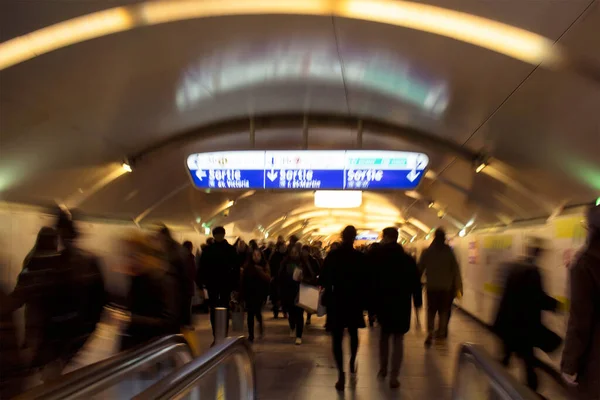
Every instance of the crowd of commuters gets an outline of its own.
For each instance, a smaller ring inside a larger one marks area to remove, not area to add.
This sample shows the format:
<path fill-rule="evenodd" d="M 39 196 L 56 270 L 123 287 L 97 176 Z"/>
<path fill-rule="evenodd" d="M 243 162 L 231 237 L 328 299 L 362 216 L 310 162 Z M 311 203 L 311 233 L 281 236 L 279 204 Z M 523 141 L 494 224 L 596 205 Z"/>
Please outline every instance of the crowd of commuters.
<path fill-rule="evenodd" d="M 360 248 L 355 247 L 357 232 L 353 226 L 346 227 L 341 234 L 341 241 L 332 243 L 326 251 L 321 242 L 303 244 L 293 235 L 287 242 L 280 236 L 275 243 L 259 245 L 257 241 L 228 243 L 224 227 L 213 228 L 213 237 L 195 253 L 190 241 L 181 245 L 174 240 L 168 228 L 161 226 L 152 233 L 134 231 L 124 239 L 125 273 L 131 282 L 123 311 L 112 311 L 113 318 L 123 324 L 122 351 L 157 337 L 192 328 L 191 307 L 196 285 L 206 293 L 212 328 L 215 335 L 215 308 L 228 308 L 235 302 L 246 306 L 249 342 L 255 341 L 255 320 L 260 338 L 264 335 L 263 306 L 270 299 L 274 319 L 282 313 L 288 320 L 291 335 L 297 346 L 302 344 L 305 310 L 298 305 L 301 285 L 319 287 L 320 301 L 327 311 L 326 329 L 331 333 L 333 354 L 338 371 L 337 390 L 343 391 L 346 383 L 343 343 L 346 330 L 350 340 L 349 372 L 351 381 L 356 380 L 359 343 L 358 329 L 365 328 L 365 310 L 372 326 L 376 319 L 380 327 L 378 378 L 389 379 L 390 388 L 399 388 L 404 336 L 410 330 L 412 309 L 420 310 L 423 304 L 423 280 L 426 276 L 427 326 L 426 347 L 447 339 L 453 299 L 462 296 L 463 287 L 459 265 L 442 229 L 436 229 L 431 245 L 423 251 L 418 262 L 398 242 L 398 230 L 394 227 L 383 229 L 381 242 Z M 0 311 L 2 327 L 9 326 L 11 313 L 22 306 L 26 307 L 24 346 L 30 355 L 26 357 L 19 351 L 15 335 L 5 328 L 1 330 L 2 369 L 0 396 L 10 397 L 22 390 L 25 376 L 40 372 L 43 381 L 55 379 L 91 336 L 108 302 L 99 258 L 77 246 L 78 233 L 68 213 L 60 210 L 55 226 L 41 228 L 34 247 L 25 259 L 17 284 L 12 293 L 0 292 Z M 571 307 L 561 366 L 564 380 L 574 387 L 577 399 L 600 399 L 600 207 L 591 207 L 587 215 L 588 240 L 570 269 Z M 526 257 L 506 265 L 507 275 L 493 329 L 503 343 L 503 363 L 507 366 L 513 353 L 524 361 L 528 386 L 535 391 L 538 387 L 534 347 L 552 353 L 563 340 L 542 324 L 541 311 L 555 311 L 560 304 L 544 292 L 538 261 L 544 252 L 545 242 L 536 238 L 528 244 Z"/>

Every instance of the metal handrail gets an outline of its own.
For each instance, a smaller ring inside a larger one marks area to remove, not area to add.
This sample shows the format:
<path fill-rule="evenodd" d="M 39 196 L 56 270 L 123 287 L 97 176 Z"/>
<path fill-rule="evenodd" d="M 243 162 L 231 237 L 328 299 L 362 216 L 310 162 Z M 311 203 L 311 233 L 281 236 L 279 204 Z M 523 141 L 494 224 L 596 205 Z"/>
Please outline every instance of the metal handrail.
<path fill-rule="evenodd" d="M 516 380 L 502 365 L 492 358 L 492 357 L 482 346 L 470 343 L 463 343 L 459 351 L 453 394 L 453 399 L 457 399 L 457 389 L 459 389 L 460 379 L 460 370 L 462 366 L 468 363 L 475 365 L 487 375 L 492 385 L 497 392 L 503 399 L 518 400 L 540 400 L 538 396 L 528 388 Z"/>
<path fill-rule="evenodd" d="M 148 343 L 118 354 L 107 359 L 79 369 L 65 375 L 55 382 L 40 385 L 18 396 L 16 400 L 28 400 L 37 399 L 52 400 L 87 397 L 99 392 L 122 380 L 124 376 L 147 364 L 152 363 L 171 355 L 181 357 L 181 362 L 188 362 L 192 360 L 192 351 L 188 343 L 182 335 L 170 335 L 159 338 Z"/>
<path fill-rule="evenodd" d="M 243 359 L 240 366 L 244 375 L 239 381 L 243 388 L 239 399 L 251 400 L 256 399 L 256 375 L 254 361 L 254 354 L 247 340 L 243 337 L 225 339 L 222 343 L 216 345 L 204 354 L 170 374 L 132 399 L 137 400 L 172 399 L 183 395 L 194 388 L 198 381 L 221 365 L 231 357 L 241 355 Z"/>

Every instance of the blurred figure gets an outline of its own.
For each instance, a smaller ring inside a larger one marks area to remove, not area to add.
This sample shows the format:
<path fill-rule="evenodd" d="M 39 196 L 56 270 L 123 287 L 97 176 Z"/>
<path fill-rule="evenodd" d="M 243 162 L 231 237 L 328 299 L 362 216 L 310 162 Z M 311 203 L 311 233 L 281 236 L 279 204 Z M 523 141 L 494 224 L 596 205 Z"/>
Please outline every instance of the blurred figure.
<path fill-rule="evenodd" d="M 41 368 L 43 382 L 52 380 L 60 376 L 64 368 L 82 348 L 94 331 L 102 313 L 106 300 L 99 258 L 78 248 L 76 242 L 78 235 L 70 215 L 59 209 L 56 229 L 64 248 L 60 254 L 51 252 L 54 245 L 53 235 L 49 229 L 43 229 L 37 239 L 48 238 L 48 251 L 39 252 L 36 248 L 32 253 L 18 279 L 17 285 L 11 294 L 12 308 L 18 308 L 26 304 L 33 312 L 37 327 L 34 334 L 39 336 L 39 340 L 28 340 L 27 344 L 35 343 L 30 367 L 34 370 Z"/>
<path fill-rule="evenodd" d="M 249 248 L 245 241 L 243 239 L 239 238 L 238 238 L 234 244 L 237 256 L 237 260 L 238 268 L 242 269 L 241 268 L 246 262 L 248 258 L 249 254 Z"/>
<path fill-rule="evenodd" d="M 53 227 L 42 227 L 38 233 L 35 245 L 25 258 L 23 264 L 23 271 L 33 272 L 36 268 L 45 269 L 50 265 L 42 261 L 44 257 L 58 254 L 58 233 Z M 32 341 L 39 341 L 41 334 L 39 330 L 40 324 L 44 317 L 42 313 L 43 306 L 32 301 L 25 306 L 25 331 L 23 348 L 35 347 L 36 343 L 32 343 Z M 36 262 L 30 262 L 35 258 Z"/>
<path fill-rule="evenodd" d="M 287 310 L 290 330 L 290 337 L 296 337 L 296 345 L 302 344 L 302 338 L 304 326 L 304 310 L 296 305 L 299 292 L 300 282 L 308 283 L 313 281 L 314 277 L 308 264 L 302 260 L 300 251 L 297 246 L 293 246 L 289 251 L 287 257 L 282 263 L 279 274 L 279 279 L 281 299 L 283 306 Z"/>
<path fill-rule="evenodd" d="M 269 284 L 271 279 L 269 268 L 260 250 L 256 249 L 252 252 L 252 256 L 245 265 L 243 270 L 242 285 L 242 298 L 246 305 L 247 313 L 247 322 L 249 335 L 248 340 L 254 342 L 254 319 L 256 319 L 259 325 L 259 333 L 261 338 L 264 333 L 264 329 L 262 315 L 262 307 L 267 296 L 269 288 Z"/>
<path fill-rule="evenodd" d="M 507 276 L 502 297 L 500 301 L 493 329 L 502 340 L 504 349 L 503 365 L 508 366 L 512 354 L 516 353 L 524 362 L 527 376 L 527 384 L 533 391 L 537 391 L 538 381 L 534 368 L 537 362 L 534 356 L 534 347 L 539 347 L 548 352 L 548 347 L 558 347 L 560 340 L 555 334 L 554 345 L 545 344 L 553 333 L 543 326 L 541 319 L 542 310 L 554 311 L 559 303 L 543 291 L 542 280 L 537 262 L 543 252 L 543 240 L 533 238 L 527 246 L 527 256 L 506 266 Z"/>
<path fill-rule="evenodd" d="M 340 248 L 342 244 L 338 242 L 335 242 L 331 244 L 329 251 L 329 253 Z"/>
<path fill-rule="evenodd" d="M 260 249 L 260 248 L 257 241 L 255 239 L 251 239 L 248 244 L 249 250 L 249 256 L 251 256 L 253 251 L 256 250 Z"/>
<path fill-rule="evenodd" d="M 233 246 L 229 244 L 225 238 L 226 233 L 224 227 L 216 227 L 212 230 L 215 242 L 211 245 L 201 254 L 200 269 L 198 270 L 197 281 L 199 287 L 206 287 L 208 294 L 208 299 L 210 310 L 210 318 L 214 337 L 215 331 L 215 308 L 219 307 L 223 307 L 228 309 L 232 293 L 239 289 L 240 273 L 240 267 L 237 253 Z M 228 330 L 228 324 L 227 322 L 226 333 Z"/>
<path fill-rule="evenodd" d="M 167 227 L 163 225 L 159 228 L 158 237 L 164 254 L 166 258 L 168 268 L 167 272 L 172 275 L 178 286 L 178 290 L 173 293 L 178 310 L 177 316 L 180 326 L 191 330 L 191 317 L 189 305 L 191 304 L 192 295 L 189 288 L 194 283 L 189 281 L 189 277 L 185 260 L 185 250 L 178 242 L 174 240 L 170 231 Z"/>
<path fill-rule="evenodd" d="M 567 382 L 576 386 L 577 399 L 600 400 L 600 206 L 593 206 L 587 213 L 588 238 L 585 247 L 570 269 L 570 312 L 561 365 L 563 376 Z"/>
<path fill-rule="evenodd" d="M 368 289 L 366 263 L 364 254 L 353 248 L 357 232 L 353 226 L 347 226 L 342 233 L 342 243 L 339 249 L 332 250 L 325 260 L 323 269 L 320 279 L 320 284 L 324 289 L 323 302 L 327 309 L 329 327 L 332 332 L 332 347 L 338 370 L 338 380 L 335 386 L 338 391 L 343 391 L 345 386 L 345 378 L 343 360 L 343 350 L 342 345 L 345 329 L 347 329 L 350 336 L 351 357 L 350 362 L 350 372 L 354 381 L 357 372 L 356 358 L 359 344 L 358 337 L 358 329 L 366 327 L 363 314 L 365 302 L 366 289 Z"/>
<path fill-rule="evenodd" d="M 263 251 L 263 253 L 265 260 L 270 260 L 271 257 L 275 249 L 275 242 L 274 244 L 271 240 Z"/>
<path fill-rule="evenodd" d="M 435 333 L 436 339 L 445 340 L 448 334 L 448 326 L 453 299 L 459 292 L 462 293 L 462 279 L 459 266 L 453 251 L 446 243 L 446 237 L 444 229 L 438 228 L 435 232 L 433 241 L 429 248 L 424 251 L 421 257 L 419 265 L 420 274 L 426 273 L 427 279 L 427 323 L 428 335 L 425 342 L 425 347 L 430 347 L 434 337 L 434 328 L 436 313 L 438 316 L 438 329 Z"/>
<path fill-rule="evenodd" d="M 297 236 L 293 235 L 291 236 L 290 236 L 288 244 L 288 250 L 289 250 L 295 246 L 299 241 L 299 239 Z"/>
<path fill-rule="evenodd" d="M 281 304 L 280 299 L 280 295 L 279 274 L 283 260 L 284 260 L 287 252 L 287 247 L 284 241 L 278 241 L 277 247 L 269 260 L 270 273 L 272 277 L 270 294 L 271 298 L 273 316 L 276 320 L 278 318 Z"/>
<path fill-rule="evenodd" d="M 367 258 L 366 257 L 368 268 L 373 269 L 377 261 L 376 262 L 375 256 L 377 252 L 376 252 L 380 245 L 380 243 L 372 243 L 369 248 L 366 254 Z M 372 304 L 367 304 L 368 310 L 368 318 L 370 327 L 374 327 L 374 325 L 376 318 L 375 304 L 373 302 L 375 298 L 371 295 L 367 302 Z"/>
<path fill-rule="evenodd" d="M 128 305 L 128 312 L 122 313 L 115 313 L 114 317 L 125 325 L 124 334 L 121 344 L 121 350 L 125 350 L 144 343 L 159 336 L 171 334 L 176 334 L 180 332 L 180 307 L 177 294 L 180 289 L 180 283 L 174 275 L 169 271 L 171 267 L 166 259 L 160 257 L 160 250 L 147 235 L 134 231 L 124 239 L 125 249 L 125 255 L 127 259 L 126 272 L 131 278 L 127 301 Z"/>
<path fill-rule="evenodd" d="M 22 392 L 25 388 L 26 366 L 19 348 L 18 342 L 17 329 L 13 317 L 13 311 L 16 307 L 13 305 L 13 301 L 4 290 L 0 286 L 0 386 L 0 398 L 4 399 L 13 398 Z"/>
<path fill-rule="evenodd" d="M 415 261 L 406 253 L 398 242 L 398 229 L 391 227 L 383 230 L 383 236 L 382 245 L 370 250 L 374 253 L 370 256 L 373 280 L 373 305 L 381 327 L 380 350 L 380 368 L 378 376 L 382 378 L 387 377 L 389 357 L 389 342 L 391 337 L 394 346 L 391 363 L 390 387 L 394 389 L 400 387 L 399 375 L 403 357 L 403 338 L 410 326 L 413 297 L 415 306 L 418 310 L 422 305 L 422 296 L 420 282 L 420 276 Z"/>
<path fill-rule="evenodd" d="M 307 245 L 302 246 L 301 254 L 303 261 L 307 266 L 310 270 L 310 275 L 316 278 L 320 275 L 320 266 L 318 262 L 311 254 L 311 247 Z M 311 325 L 311 321 L 312 313 L 307 312 L 306 325 Z"/>
<path fill-rule="evenodd" d="M 193 330 L 192 321 L 192 299 L 196 292 L 195 282 L 196 272 L 196 258 L 193 253 L 193 245 L 190 240 L 183 243 L 184 255 L 183 254 L 184 259 L 186 274 L 187 292 L 185 298 L 187 302 L 189 298 L 189 302 L 184 305 L 185 306 L 184 313 L 187 309 L 187 313 L 183 317 L 183 321 L 188 323 L 183 325 L 189 330 Z"/>

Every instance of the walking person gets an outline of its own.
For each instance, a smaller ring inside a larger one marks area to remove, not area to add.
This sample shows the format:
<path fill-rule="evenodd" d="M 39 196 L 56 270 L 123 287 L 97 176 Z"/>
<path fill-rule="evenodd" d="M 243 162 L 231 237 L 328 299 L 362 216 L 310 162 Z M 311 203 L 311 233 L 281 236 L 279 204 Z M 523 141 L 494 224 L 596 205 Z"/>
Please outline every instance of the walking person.
<path fill-rule="evenodd" d="M 180 333 L 180 306 L 176 294 L 180 289 L 180 283 L 175 275 L 171 273 L 168 257 L 160 257 L 160 250 L 148 236 L 138 232 L 132 232 L 129 237 L 125 238 L 125 249 L 127 261 L 125 273 L 130 276 L 130 285 L 127 298 L 127 312 L 114 312 L 113 317 L 124 325 L 124 334 L 121 344 L 121 351 L 128 349 L 147 342 L 152 339 L 164 335 Z"/>
<path fill-rule="evenodd" d="M 325 260 L 319 283 L 324 289 L 323 303 L 327 308 L 328 319 L 327 324 L 332 333 L 332 343 L 333 353 L 338 370 L 338 380 L 335 386 L 336 390 L 343 391 L 345 387 L 345 379 L 342 344 L 345 330 L 347 329 L 350 337 L 351 356 L 350 361 L 350 370 L 352 381 L 355 381 L 357 369 L 356 360 L 359 345 L 358 334 L 358 329 L 366 327 L 363 314 L 365 307 L 365 297 L 368 288 L 365 255 L 353 247 L 357 232 L 354 226 L 347 226 L 342 233 L 342 242 L 339 248 L 331 251 Z"/>
<path fill-rule="evenodd" d="M 269 260 L 269 266 L 272 280 L 271 283 L 270 297 L 272 305 L 272 310 L 274 319 L 278 319 L 281 305 L 280 296 L 279 274 L 282 263 L 286 257 L 287 249 L 285 242 L 283 240 L 277 242 L 277 247 L 274 251 Z M 287 312 L 284 309 L 284 314 Z M 284 315 L 284 318 L 288 317 Z"/>
<path fill-rule="evenodd" d="M 570 384 L 574 386 L 575 396 L 579 400 L 600 400 L 600 206 L 593 206 L 587 213 L 588 238 L 584 249 L 570 269 L 570 288 L 571 297 L 570 312 L 562 358 L 561 368 L 564 379 Z"/>
<path fill-rule="evenodd" d="M 502 341 L 504 349 L 502 364 L 508 366 L 513 352 L 524 361 L 527 379 L 527 385 L 535 392 L 538 387 L 538 379 L 534 368 L 537 363 L 534 354 L 534 347 L 539 347 L 546 351 L 552 350 L 560 345 L 560 338 L 542 325 L 542 311 L 553 311 L 557 308 L 558 302 L 543 291 L 541 274 L 537 263 L 543 252 L 544 245 L 542 240 L 533 238 L 527 245 L 527 255 L 525 259 L 510 263 L 507 267 L 507 277 L 494 324 L 492 328 Z M 549 337 L 554 344 L 547 345 Z"/>
<path fill-rule="evenodd" d="M 262 314 L 262 307 L 268 294 L 270 279 L 270 271 L 260 249 L 255 249 L 252 253 L 251 259 L 245 264 L 242 275 L 241 297 L 245 303 L 247 312 L 248 339 L 251 343 L 255 340 L 254 330 L 254 320 L 258 321 L 260 338 L 264 333 L 264 328 Z"/>
<path fill-rule="evenodd" d="M 383 237 L 382 244 L 375 249 L 372 255 L 372 275 L 373 305 L 381 327 L 380 348 L 380 369 L 378 375 L 382 379 L 386 377 L 388 372 L 390 339 L 394 345 L 391 362 L 390 388 L 395 389 L 400 386 L 399 375 L 403 357 L 403 341 L 404 335 L 410 328 L 412 305 L 414 299 L 415 309 L 420 309 L 422 305 L 422 298 L 420 278 L 416 263 L 404 250 L 398 242 L 398 229 L 390 227 L 383 230 Z"/>
<path fill-rule="evenodd" d="M 183 306 L 183 311 L 184 315 L 182 317 L 184 327 L 189 330 L 194 330 L 192 323 L 192 301 L 196 293 L 196 286 L 195 282 L 196 272 L 196 258 L 193 252 L 193 245 L 190 240 L 183 243 L 183 254 L 186 276 L 186 293 L 184 298 L 186 302 Z"/>
<path fill-rule="evenodd" d="M 311 254 L 311 248 L 307 244 L 302 246 L 301 256 L 304 262 L 310 270 L 310 275 L 315 278 L 319 276 L 320 272 L 320 266 L 318 262 Z M 311 325 L 312 312 L 307 312 L 306 325 Z"/>
<path fill-rule="evenodd" d="M 280 290 L 282 304 L 285 310 L 287 310 L 290 330 L 290 337 L 296 337 L 295 344 L 301 346 L 304 326 L 304 310 L 297 306 L 300 284 L 302 282 L 311 282 L 314 278 L 311 274 L 310 267 L 303 261 L 298 246 L 294 246 L 288 252 L 288 256 L 282 263 L 279 274 Z"/>
<path fill-rule="evenodd" d="M 421 275 L 425 272 L 427 279 L 427 325 L 428 335 L 425 342 L 426 347 L 431 347 L 434 337 L 438 340 L 446 340 L 448 333 L 448 326 L 452 304 L 454 299 L 458 292 L 462 293 L 462 279 L 460 269 L 457 260 L 453 251 L 446 243 L 446 237 L 444 229 L 438 228 L 435 232 L 433 241 L 429 248 L 424 251 L 421 257 L 419 265 L 419 271 Z M 434 332 L 435 316 L 438 315 L 438 330 Z"/>
<path fill-rule="evenodd" d="M 214 243 L 208 246 L 201 255 L 200 266 L 197 275 L 197 283 L 199 287 L 206 287 L 208 294 L 208 299 L 210 310 L 210 318 L 213 334 L 215 334 L 215 308 L 221 307 L 229 309 L 232 292 L 239 290 L 240 272 L 240 268 L 238 256 L 234 247 L 229 244 L 225 238 L 226 233 L 224 227 L 215 227 L 213 231 Z M 226 334 L 227 334 L 229 324 L 227 321 Z"/>

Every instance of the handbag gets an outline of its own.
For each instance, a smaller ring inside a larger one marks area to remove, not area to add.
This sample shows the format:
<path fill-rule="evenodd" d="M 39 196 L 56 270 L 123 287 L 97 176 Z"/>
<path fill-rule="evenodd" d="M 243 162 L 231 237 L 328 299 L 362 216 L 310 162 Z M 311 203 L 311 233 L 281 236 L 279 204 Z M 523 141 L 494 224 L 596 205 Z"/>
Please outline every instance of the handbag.
<path fill-rule="evenodd" d="M 327 314 L 326 307 L 323 302 L 324 291 L 323 289 L 319 291 L 319 297 L 317 311 L 317 315 L 318 317 L 322 317 Z"/>
<path fill-rule="evenodd" d="M 300 284 L 297 306 L 311 313 L 318 313 L 320 295 L 320 291 L 317 287 L 305 284 Z"/>

